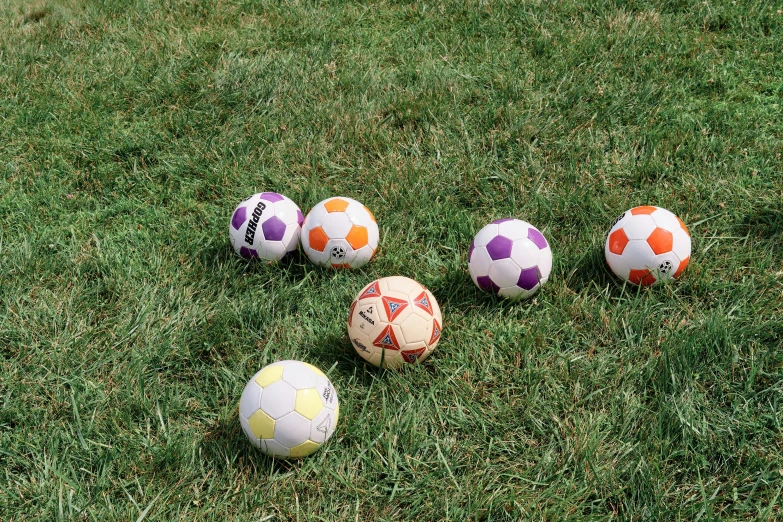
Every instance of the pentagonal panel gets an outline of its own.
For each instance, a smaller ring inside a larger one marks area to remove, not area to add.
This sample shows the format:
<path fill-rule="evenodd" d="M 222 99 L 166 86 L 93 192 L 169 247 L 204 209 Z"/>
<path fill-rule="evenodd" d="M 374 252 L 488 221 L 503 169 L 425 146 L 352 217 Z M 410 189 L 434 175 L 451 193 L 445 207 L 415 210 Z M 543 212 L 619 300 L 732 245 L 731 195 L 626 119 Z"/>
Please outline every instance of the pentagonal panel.
<path fill-rule="evenodd" d="M 532 226 L 528 228 L 528 239 L 536 245 L 541 250 L 545 249 L 549 247 L 548 243 L 543 234 L 536 228 Z"/>
<path fill-rule="evenodd" d="M 679 278 L 682 273 L 688 265 L 690 260 L 690 257 L 688 257 L 682 260 L 681 260 L 679 265 L 674 275 L 675 278 Z"/>
<path fill-rule="evenodd" d="M 655 274 L 651 270 L 647 269 L 631 269 L 629 273 L 628 281 L 633 284 L 638 285 L 645 286 L 649 286 L 655 283 L 656 279 Z"/>
<path fill-rule="evenodd" d="M 541 282 L 541 275 L 538 267 L 529 267 L 521 270 L 519 277 L 516 283 L 516 286 L 526 291 L 534 290 Z"/>
<path fill-rule="evenodd" d="M 622 227 L 626 235 L 629 240 L 639 239 L 642 240 L 646 240 L 655 229 L 656 225 L 652 217 L 648 215 L 639 215 L 630 220 Z"/>
<path fill-rule="evenodd" d="M 264 439 L 273 437 L 275 433 L 275 420 L 270 417 L 267 413 L 260 409 L 255 411 L 252 415 L 247 418 L 248 425 L 253 434 L 259 439 Z"/>
<path fill-rule="evenodd" d="M 498 235 L 491 240 L 489 242 L 485 247 L 491 258 L 496 261 L 510 257 L 513 244 L 512 240 L 503 236 Z"/>
<path fill-rule="evenodd" d="M 261 441 L 253 432 L 249 425 L 248 420 L 244 416 L 240 415 L 240 423 L 243 431 L 248 438 L 255 447 L 260 448 L 261 446 Z"/>
<path fill-rule="evenodd" d="M 347 237 L 353 225 L 349 217 L 344 213 L 341 212 L 337 213 L 331 213 L 326 216 L 321 226 L 324 230 L 327 236 L 331 239 L 343 239 Z"/>
<path fill-rule="evenodd" d="M 636 269 L 650 268 L 655 255 L 648 243 L 644 240 L 633 240 L 629 242 L 624 251 L 622 257 L 625 262 L 631 270 Z"/>
<path fill-rule="evenodd" d="M 280 364 L 272 364 L 264 368 L 255 375 L 253 379 L 261 388 L 268 386 L 275 382 L 279 381 L 282 377 L 284 365 Z"/>
<path fill-rule="evenodd" d="M 300 390 L 314 387 L 316 380 L 316 374 L 311 371 L 310 368 L 301 363 L 293 362 L 285 366 L 283 374 L 283 380 L 297 390 Z"/>
<path fill-rule="evenodd" d="M 294 410 L 296 396 L 295 389 L 290 385 L 284 381 L 278 381 L 264 388 L 261 399 L 261 407 L 268 415 L 274 419 L 278 419 Z"/>
<path fill-rule="evenodd" d="M 654 252 L 658 255 L 672 251 L 673 240 L 672 233 L 662 228 L 657 227 L 646 240 Z"/>
<path fill-rule="evenodd" d="M 281 242 L 286 249 L 286 251 L 292 251 L 297 249 L 300 235 L 301 231 L 299 224 L 295 222 L 287 225 L 285 233 Z"/>
<path fill-rule="evenodd" d="M 640 215 L 650 215 L 656 211 L 659 207 L 651 206 L 639 206 L 630 210 L 631 214 L 635 216 Z"/>
<path fill-rule="evenodd" d="M 285 233 L 286 225 L 281 219 L 276 216 L 271 216 L 261 224 L 264 239 L 271 241 L 281 241 Z"/>
<path fill-rule="evenodd" d="M 492 239 L 498 235 L 498 225 L 494 224 L 488 224 L 478 232 L 474 238 L 474 243 L 476 247 L 486 246 Z"/>
<path fill-rule="evenodd" d="M 247 208 L 243 205 L 237 208 L 232 216 L 231 225 L 235 230 L 239 230 L 242 225 L 246 222 L 247 218 Z"/>
<path fill-rule="evenodd" d="M 363 226 L 353 225 L 346 236 L 346 239 L 351 246 L 356 250 L 360 249 L 368 244 L 368 232 L 367 228 Z"/>
<path fill-rule="evenodd" d="M 509 239 L 513 241 L 527 237 L 529 225 L 523 221 L 515 219 L 510 219 L 498 224 L 498 235 Z"/>
<path fill-rule="evenodd" d="M 346 199 L 338 198 L 332 198 L 325 201 L 323 205 L 327 213 L 344 213 L 348 207 L 349 203 Z"/>
<path fill-rule="evenodd" d="M 495 283 L 494 283 L 489 275 L 484 276 L 476 277 L 475 282 L 480 289 L 494 293 L 496 293 L 501 288 Z"/>
<path fill-rule="evenodd" d="M 511 254 L 511 259 L 521 268 L 527 268 L 535 266 L 538 264 L 542 252 L 538 247 L 538 246 L 528 239 L 524 238 L 514 242 Z"/>
<path fill-rule="evenodd" d="M 607 240 L 606 249 L 613 254 L 621 255 L 629 241 L 629 240 L 623 228 L 618 228 L 610 233 Z"/>
<path fill-rule="evenodd" d="M 264 192 L 260 194 L 260 198 L 270 203 L 274 203 L 285 200 L 284 196 L 278 193 L 272 192 Z"/>
<path fill-rule="evenodd" d="M 290 449 L 290 454 L 288 455 L 292 458 L 299 458 L 307 456 L 311 454 L 317 450 L 320 446 L 319 444 L 314 442 L 309 439 L 301 444 Z"/>
<path fill-rule="evenodd" d="M 469 264 L 469 271 L 475 282 L 476 278 L 487 275 L 492 262 L 492 260 L 484 246 L 476 247 L 473 253 L 471 261 Z"/>
<path fill-rule="evenodd" d="M 295 411 L 307 419 L 312 420 L 323 408 L 322 400 L 318 392 L 315 388 L 297 390 L 296 395 Z"/>
<path fill-rule="evenodd" d="M 324 252 L 329 240 L 328 236 L 322 227 L 318 226 L 307 231 L 307 242 L 304 247 L 320 252 Z"/>
<path fill-rule="evenodd" d="M 520 275 L 520 267 L 510 259 L 501 259 L 492 263 L 488 274 L 493 282 L 500 288 L 512 286 L 516 283 Z"/>

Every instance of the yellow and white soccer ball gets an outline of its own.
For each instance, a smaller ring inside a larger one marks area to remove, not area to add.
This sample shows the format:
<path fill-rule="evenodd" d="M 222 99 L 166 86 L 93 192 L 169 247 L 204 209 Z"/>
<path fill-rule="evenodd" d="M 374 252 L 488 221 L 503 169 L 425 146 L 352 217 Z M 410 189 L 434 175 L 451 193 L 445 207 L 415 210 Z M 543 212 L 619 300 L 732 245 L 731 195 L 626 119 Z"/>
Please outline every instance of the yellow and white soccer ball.
<path fill-rule="evenodd" d="M 239 415 L 242 429 L 253 444 L 266 454 L 275 457 L 304 457 L 316 451 L 333 433 L 339 416 L 339 408 L 337 394 L 331 382 L 321 370 L 305 362 L 287 360 L 268 365 L 253 376 L 244 389 L 239 404 Z"/>
<path fill-rule="evenodd" d="M 338 268 L 359 268 L 370 260 L 378 247 L 379 231 L 377 223 L 371 211 L 361 203 L 353 199 L 345 197 L 333 197 L 320 202 L 313 207 L 305 218 L 302 226 L 301 239 L 303 250 L 310 261 L 317 265 Z"/>
<path fill-rule="evenodd" d="M 348 322 L 349 337 L 358 354 L 375 366 L 382 366 L 386 368 L 398 368 L 405 364 L 412 364 L 425 360 L 435 348 L 440 339 L 443 321 L 437 301 L 431 292 L 413 279 L 400 276 L 380 278 L 363 288 L 351 304 Z"/>

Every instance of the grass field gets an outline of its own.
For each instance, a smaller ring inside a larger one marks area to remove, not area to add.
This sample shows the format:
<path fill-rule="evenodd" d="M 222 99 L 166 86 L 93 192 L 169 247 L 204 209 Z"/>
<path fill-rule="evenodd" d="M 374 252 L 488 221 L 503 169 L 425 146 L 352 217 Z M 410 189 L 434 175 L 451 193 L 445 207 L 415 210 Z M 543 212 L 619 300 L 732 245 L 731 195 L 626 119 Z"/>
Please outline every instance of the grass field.
<path fill-rule="evenodd" d="M 0 520 L 640 520 L 781 520 L 783 510 L 783 2 L 774 1 L 474 1 L 413 2 L 154 0 L 0 1 Z M 306 210 L 333 194 L 354 197 L 373 209 L 381 226 L 381 247 L 370 265 L 354 272 L 320 270 L 301 257 L 276 266 L 244 262 L 229 247 L 227 225 L 235 204 L 262 189 L 283 192 Z M 252 448 L 241 431 L 236 408 L 245 381 L 267 363 L 288 358 L 309 361 L 327 372 L 339 392 L 342 418 L 331 441 L 309 459 L 275 462 Z M 384 373 L 363 363 L 347 340 L 345 321 L 353 295 L 375 277 L 398 274 L 413 277 L 433 290 L 443 310 L 445 335 L 425 365 Z M 694 239 L 693 260 L 680 282 L 648 290 L 623 287 L 603 263 L 603 242 L 614 217 L 640 203 L 667 207 L 687 222 Z M 552 278 L 535 299 L 513 304 L 478 293 L 467 274 L 467 245 L 484 223 L 504 216 L 517 216 L 542 228 L 556 255 Z"/>

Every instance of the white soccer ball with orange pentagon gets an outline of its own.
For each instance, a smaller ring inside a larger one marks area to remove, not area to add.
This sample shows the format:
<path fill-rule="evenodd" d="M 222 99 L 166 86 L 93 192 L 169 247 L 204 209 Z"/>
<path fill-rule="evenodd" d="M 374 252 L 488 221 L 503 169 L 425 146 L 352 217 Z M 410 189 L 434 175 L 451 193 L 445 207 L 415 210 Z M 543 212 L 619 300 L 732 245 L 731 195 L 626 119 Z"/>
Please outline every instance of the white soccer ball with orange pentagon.
<path fill-rule="evenodd" d="M 339 268 L 359 268 L 370 260 L 378 247 L 379 231 L 377 223 L 371 211 L 361 203 L 353 199 L 345 197 L 333 197 L 320 202 L 314 206 L 305 218 L 302 228 L 301 239 L 303 249 L 309 260 L 316 265 Z"/>
<path fill-rule="evenodd" d="M 239 415 L 242 428 L 250 441 L 264 453 L 274 457 L 304 457 L 316 451 L 333 434 L 339 415 L 338 395 L 332 384 L 322 371 L 307 363 L 291 360 L 269 364 L 253 376 L 244 389 L 239 404 Z"/>
<path fill-rule="evenodd" d="M 615 274 L 622 279 L 636 285 L 648 286 L 663 281 L 679 277 L 688 265 L 691 253 L 691 237 L 685 224 L 673 213 L 663 208 L 652 206 L 638 206 L 627 211 L 615 221 L 608 235 L 605 246 L 605 254 L 608 265 Z"/>
<path fill-rule="evenodd" d="M 400 276 L 380 278 L 366 286 L 357 296 L 351 304 L 348 322 L 348 331 L 351 342 L 359 355 L 374 365 L 389 368 L 396 368 L 409 364 L 421 362 L 429 356 L 438 344 L 441 335 L 443 322 L 438 304 L 432 293 L 413 279 Z"/>

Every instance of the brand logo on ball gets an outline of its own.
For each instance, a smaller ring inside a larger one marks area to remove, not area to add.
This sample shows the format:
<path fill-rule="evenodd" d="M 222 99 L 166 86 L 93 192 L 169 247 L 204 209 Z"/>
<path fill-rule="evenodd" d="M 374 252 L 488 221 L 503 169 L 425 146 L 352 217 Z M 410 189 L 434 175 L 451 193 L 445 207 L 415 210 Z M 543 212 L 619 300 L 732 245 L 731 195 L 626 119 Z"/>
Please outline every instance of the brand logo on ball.
<path fill-rule="evenodd" d="M 325 419 L 320 423 L 316 426 L 316 430 L 324 434 L 326 434 L 329 430 L 330 425 L 331 421 L 330 415 L 327 415 Z"/>
<path fill-rule="evenodd" d="M 345 253 L 346 253 L 344 248 L 339 246 L 336 246 L 331 249 L 331 257 L 337 260 L 341 260 L 345 257 Z"/>
<path fill-rule="evenodd" d="M 263 201 L 259 201 L 252 214 L 246 229 L 245 238 L 245 243 L 252 245 L 254 240 L 255 233 L 261 216 L 266 207 Z"/>
<path fill-rule="evenodd" d="M 327 403 L 330 402 L 330 398 L 332 395 L 332 389 L 330 384 L 327 384 L 324 390 L 322 395 L 324 399 Z"/>
<path fill-rule="evenodd" d="M 667 275 L 672 271 L 673 267 L 672 261 L 666 260 L 665 261 L 661 263 L 659 267 L 659 271 L 661 275 Z"/>
<path fill-rule="evenodd" d="M 371 325 L 375 326 L 375 322 L 370 316 L 373 312 L 373 307 L 371 306 L 363 310 L 359 310 L 359 316 L 365 321 Z M 360 322 L 360 328 L 365 330 L 365 324 Z"/>
<path fill-rule="evenodd" d="M 352 342 L 356 348 L 362 351 L 369 353 L 369 350 L 360 342 L 356 339 L 351 339 Z"/>

